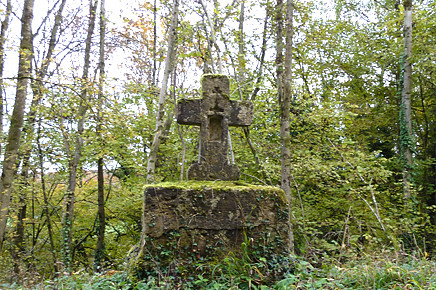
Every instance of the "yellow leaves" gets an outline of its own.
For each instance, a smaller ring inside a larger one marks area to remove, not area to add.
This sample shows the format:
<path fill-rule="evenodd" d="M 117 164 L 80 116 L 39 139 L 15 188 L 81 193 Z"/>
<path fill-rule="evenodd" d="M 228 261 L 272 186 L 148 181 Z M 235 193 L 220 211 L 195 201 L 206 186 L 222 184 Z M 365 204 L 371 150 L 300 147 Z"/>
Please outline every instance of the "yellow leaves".
<path fill-rule="evenodd" d="M 148 10 L 152 10 L 153 8 L 153 4 L 152 6 L 151 2 L 148 1 L 142 4 L 140 4 L 140 7 Z"/>
<path fill-rule="evenodd" d="M 135 27 L 141 29 L 143 33 L 148 33 L 146 32 L 152 31 L 153 27 L 152 22 L 150 21 L 145 21 L 144 23 L 143 19 L 141 19 L 133 23 L 133 27 Z"/>

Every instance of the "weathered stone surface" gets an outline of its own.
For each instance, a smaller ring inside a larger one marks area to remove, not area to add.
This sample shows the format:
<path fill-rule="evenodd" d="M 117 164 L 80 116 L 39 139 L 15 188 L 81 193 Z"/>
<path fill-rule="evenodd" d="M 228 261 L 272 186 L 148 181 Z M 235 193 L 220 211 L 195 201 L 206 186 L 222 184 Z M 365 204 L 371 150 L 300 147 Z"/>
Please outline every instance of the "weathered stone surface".
<path fill-rule="evenodd" d="M 251 124 L 253 119 L 253 106 L 251 102 L 245 101 L 233 101 L 229 99 L 229 79 L 223 75 L 204 75 L 202 78 L 202 99 L 186 100 L 179 100 L 177 106 L 177 110 L 176 114 L 178 123 L 188 125 L 200 125 L 200 145 L 199 162 L 192 165 L 188 170 L 188 179 L 201 180 L 235 180 L 239 179 L 239 170 L 237 166 L 233 164 L 229 164 L 228 157 L 228 144 L 229 126 L 247 126 Z"/>
<path fill-rule="evenodd" d="M 256 227 L 266 222 L 272 224 L 279 222 L 277 214 L 278 207 L 284 206 L 282 199 L 282 192 L 279 188 L 244 185 L 237 185 L 230 183 L 217 183 L 217 186 L 207 182 L 202 189 L 192 188 L 184 188 L 177 184 L 160 187 L 149 187 L 145 189 L 143 215 L 143 234 L 149 235 L 153 237 L 159 237 L 168 230 L 178 230 L 182 228 L 213 230 L 241 230 L 249 224 L 252 227 Z"/>
<path fill-rule="evenodd" d="M 219 259 L 229 252 L 238 252 L 244 239 L 252 239 L 255 243 L 273 245 L 275 253 L 284 253 L 287 243 L 288 220 L 287 209 L 283 191 L 277 187 L 256 186 L 230 182 L 191 181 L 180 183 L 164 183 L 147 187 L 144 194 L 141 247 L 138 256 L 141 263 L 135 268 L 148 267 L 153 264 L 151 259 L 163 252 L 167 253 L 169 261 L 184 259 L 193 255 L 195 259 Z"/>

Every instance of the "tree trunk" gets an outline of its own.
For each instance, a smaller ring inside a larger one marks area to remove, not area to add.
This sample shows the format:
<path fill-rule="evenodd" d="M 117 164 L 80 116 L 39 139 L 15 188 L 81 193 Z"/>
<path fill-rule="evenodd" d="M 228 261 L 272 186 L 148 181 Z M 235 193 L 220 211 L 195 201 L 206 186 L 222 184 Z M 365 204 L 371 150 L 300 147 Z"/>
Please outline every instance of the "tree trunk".
<path fill-rule="evenodd" d="M 153 58 L 153 65 L 152 80 L 152 84 L 153 86 L 157 86 L 156 80 L 157 64 L 157 2 L 158 1 L 154 0 L 153 11 Z M 153 90 L 154 92 L 154 87 Z"/>
<path fill-rule="evenodd" d="M 251 95 L 250 94 L 249 100 L 254 101 L 256 97 L 258 92 L 260 91 L 260 87 L 261 81 L 263 77 L 263 71 L 264 65 L 267 46 L 267 42 L 268 34 L 267 36 L 268 28 L 268 19 L 270 16 L 270 6 L 269 2 L 267 2 L 265 20 L 264 18 L 264 23 L 262 37 L 262 45 L 259 63 L 259 69 L 258 73 L 255 87 Z"/>
<path fill-rule="evenodd" d="M 28 144 L 32 142 L 37 110 L 37 106 L 43 97 L 45 87 L 44 84 L 44 80 L 47 75 L 49 65 L 51 64 L 58 39 L 58 32 L 62 23 L 62 14 L 67 0 L 62 0 L 55 17 L 55 21 L 51 32 L 48 49 L 46 54 L 41 62 L 41 66 L 38 70 L 35 66 L 35 77 L 31 81 L 31 87 L 33 94 L 32 100 L 27 117 L 27 120 L 23 130 L 25 140 L 27 145 L 22 152 L 22 176 L 27 178 L 29 167 L 29 163 L 31 148 Z"/>
<path fill-rule="evenodd" d="M 18 74 L 15 103 L 13 111 L 4 155 L 3 168 L 0 184 L 0 250 L 2 249 L 6 228 L 7 219 L 11 196 L 11 188 L 14 177 L 16 163 L 23 124 L 25 105 L 26 101 L 28 80 L 31 75 L 31 65 L 33 40 L 31 28 L 33 17 L 33 12 L 34 0 L 25 0 L 24 5 L 22 18 L 21 37 Z"/>
<path fill-rule="evenodd" d="M 186 143 L 183 136 L 182 132 L 178 123 L 176 123 L 176 127 L 179 135 L 180 140 L 182 144 L 182 156 L 181 160 L 180 177 L 179 176 L 180 181 L 183 181 L 184 177 L 185 169 L 186 149 Z M 177 103 L 176 94 L 177 78 L 176 69 L 174 69 L 172 77 L 172 85 L 173 89 L 171 93 L 172 94 L 172 98 L 175 104 Z"/>
<path fill-rule="evenodd" d="M 94 270 L 100 273 L 103 269 L 103 262 L 105 246 L 104 242 L 105 236 L 105 207 L 104 184 L 104 174 L 103 170 L 104 164 L 103 157 L 99 156 L 97 163 L 97 174 L 98 188 L 97 192 L 98 196 L 98 210 L 97 233 L 97 240 L 94 259 Z M 101 135 L 102 121 L 102 113 L 103 93 L 105 74 L 105 35 L 106 29 L 105 0 L 101 0 L 100 5 L 100 40 L 99 63 L 99 81 L 98 104 L 97 137 L 100 142 L 103 143 L 103 139 Z"/>
<path fill-rule="evenodd" d="M 289 249 L 291 253 L 295 252 L 294 247 L 294 243 L 292 211 L 293 201 L 291 186 L 291 180 L 292 176 L 291 169 L 291 157 L 290 148 L 291 144 L 290 129 L 290 109 L 292 94 L 292 71 L 293 49 L 293 24 L 294 4 L 293 0 L 287 0 L 286 11 L 286 49 L 285 58 L 284 87 L 283 99 L 281 103 L 281 116 L 280 133 L 282 141 L 281 152 L 281 164 L 282 170 L 281 179 L 282 187 L 287 197 L 289 214 Z"/>
<path fill-rule="evenodd" d="M 291 210 L 293 202 L 291 183 L 291 159 L 290 148 L 291 144 L 290 140 L 290 107 L 292 91 L 292 51 L 293 45 L 292 41 L 293 35 L 293 15 L 294 5 L 292 0 L 287 0 L 286 9 L 286 35 L 284 67 L 283 66 L 283 33 L 282 14 L 283 4 L 282 0 L 278 0 L 277 3 L 277 77 L 278 85 L 278 94 L 280 109 L 280 128 L 281 150 L 281 186 L 284 191 L 287 198 L 289 213 L 289 227 L 288 231 L 289 237 L 289 250 L 292 254 L 294 251 L 294 243 L 292 223 L 292 214 Z"/>
<path fill-rule="evenodd" d="M 209 26 L 210 30 L 211 39 L 212 43 L 215 48 L 217 55 L 217 73 L 220 74 L 222 73 L 222 67 L 221 54 L 219 46 L 216 39 L 216 34 L 214 25 L 211 18 L 207 12 L 207 9 L 203 1 L 204 0 L 199 0 L 200 4 L 201 4 Z M 211 62 L 212 62 L 212 53 L 210 50 Z M 212 63 L 212 68 L 213 66 L 214 68 L 213 63 Z"/>
<path fill-rule="evenodd" d="M 45 181 L 44 160 L 43 153 L 40 141 L 41 133 L 41 119 L 40 119 L 38 128 L 37 141 L 38 154 L 39 158 L 40 174 L 41 185 L 43 197 L 44 205 L 42 211 L 44 217 L 45 215 L 47 226 L 48 234 L 49 238 L 50 248 L 54 270 L 55 274 L 59 272 L 53 236 L 53 232 L 52 228 L 51 217 L 49 211 L 49 201 L 48 201 L 46 185 Z"/>
<path fill-rule="evenodd" d="M 155 132 L 148 159 L 147 166 L 147 182 L 149 183 L 154 182 L 155 178 L 155 168 L 157 156 L 161 141 L 164 128 L 165 107 L 167 91 L 168 81 L 170 74 L 173 69 L 174 65 L 177 32 L 178 18 L 178 7 L 179 3 L 178 0 L 174 0 L 172 15 L 172 19 L 169 31 L 168 45 L 167 56 L 165 63 L 165 68 L 163 78 L 159 95 L 158 108 L 156 116 L 156 127 Z"/>
<path fill-rule="evenodd" d="M 4 68 L 5 50 L 5 46 L 6 38 L 5 36 L 9 26 L 9 22 L 11 11 L 12 11 L 11 0 L 8 0 L 7 3 L 6 8 L 5 17 L 1 24 L 0 41 L 0 136 L 3 135 L 3 119 L 4 115 L 3 96 L 3 76 Z M 0 153 L 1 155 L 1 151 L 3 140 L 0 140 Z"/>
<path fill-rule="evenodd" d="M 34 138 L 34 130 L 37 111 L 37 106 L 43 97 L 44 86 L 43 81 L 47 75 L 48 67 L 52 60 L 53 54 L 57 41 L 58 31 L 62 22 L 62 14 L 66 1 L 67 0 L 63 0 L 59 8 L 55 17 L 55 21 L 50 37 L 48 50 L 41 63 L 41 68 L 36 71 L 36 78 L 31 80 L 31 85 L 33 96 L 26 122 L 22 132 L 24 142 L 20 149 L 20 153 L 22 160 L 22 167 L 20 179 L 20 187 L 18 191 L 20 196 L 19 200 L 18 219 L 16 231 L 14 238 L 14 243 L 17 251 L 17 256 L 20 256 L 24 251 L 23 247 L 25 223 L 27 204 L 27 193 L 28 181 L 30 166 L 30 157 L 32 149 L 32 145 L 31 144 Z"/>
<path fill-rule="evenodd" d="M 436 207 L 436 162 L 433 161 L 429 169 L 429 175 L 427 179 L 427 187 L 429 187 L 430 196 L 427 204 L 428 208 Z M 428 158 L 436 159 L 436 126 L 433 126 L 429 129 L 431 130 L 430 137 L 430 143 L 428 151 L 429 151 Z M 430 214 L 430 221 L 434 228 L 436 226 L 436 214 Z M 436 252 L 436 245 L 433 241 L 431 248 L 432 247 L 433 252 Z M 436 107 L 432 107 L 433 116 L 436 116 Z M 434 238 L 429 241 L 432 241 L 436 240 L 436 233 L 431 234 Z"/>
<path fill-rule="evenodd" d="M 98 0 L 90 0 L 90 9 L 89 24 L 87 32 L 87 37 L 85 43 L 86 47 L 85 48 L 84 65 L 83 69 L 81 97 L 78 115 L 77 133 L 76 137 L 74 155 L 69 157 L 69 176 L 67 188 L 64 198 L 64 212 L 62 220 L 62 258 L 65 269 L 66 272 L 71 272 L 72 252 L 72 224 L 74 212 L 74 205 L 77 173 L 77 169 L 79 164 L 82 152 L 84 124 L 87 110 L 88 108 L 85 102 L 88 95 L 88 73 L 90 65 L 90 59 L 92 39 L 95 23 L 95 14 Z M 70 151 L 67 147 L 66 151 Z"/>
<path fill-rule="evenodd" d="M 238 46 L 238 64 L 239 68 L 238 87 L 241 92 L 241 87 L 245 82 L 245 66 L 244 37 L 244 25 L 245 1 L 241 1 L 240 11 L 239 24 L 239 28 L 238 35 L 239 33 Z M 241 95 L 241 99 L 246 99 L 244 96 L 244 92 L 242 92 Z"/>
<path fill-rule="evenodd" d="M 259 62 L 259 70 L 257 76 L 255 87 L 252 93 L 249 97 L 249 100 L 254 101 L 257 95 L 260 90 L 261 80 L 263 76 L 263 70 L 266 51 L 267 40 L 268 20 L 270 14 L 269 9 L 269 3 L 267 3 L 266 14 L 265 16 L 262 37 L 262 45 Z M 251 139 L 250 135 L 250 131 L 249 127 L 243 127 L 244 134 L 247 140 L 247 142 L 254 157 L 256 163 L 260 169 L 264 180 L 268 182 L 268 184 L 272 184 L 270 179 L 266 171 L 257 154 L 256 149 Z"/>
<path fill-rule="evenodd" d="M 404 51 L 402 63 L 402 89 L 400 109 L 400 139 L 402 152 L 403 166 L 403 193 L 405 198 L 409 199 L 411 196 L 412 172 L 413 159 L 412 156 L 413 144 L 411 112 L 411 85 L 412 69 L 410 61 L 412 54 L 412 0 L 405 0 L 403 5 L 405 10 L 404 15 Z"/>

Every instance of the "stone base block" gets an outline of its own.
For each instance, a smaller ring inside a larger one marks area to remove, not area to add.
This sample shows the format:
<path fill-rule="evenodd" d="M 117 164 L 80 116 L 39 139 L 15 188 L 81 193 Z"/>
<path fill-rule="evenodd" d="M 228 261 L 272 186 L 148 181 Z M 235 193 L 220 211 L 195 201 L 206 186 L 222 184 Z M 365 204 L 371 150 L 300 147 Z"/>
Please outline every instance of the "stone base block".
<path fill-rule="evenodd" d="M 196 261 L 219 260 L 231 252 L 236 253 L 240 251 L 242 242 L 249 240 L 253 246 L 258 247 L 260 251 L 265 250 L 265 255 L 273 253 L 280 254 L 285 254 L 288 246 L 288 212 L 283 191 L 275 187 L 257 186 L 244 184 L 236 182 L 212 181 L 191 181 L 179 183 L 164 183 L 146 187 L 144 197 L 141 243 L 135 254 L 131 267 L 137 277 L 142 277 L 157 265 L 164 267 L 176 263 L 196 263 Z"/>

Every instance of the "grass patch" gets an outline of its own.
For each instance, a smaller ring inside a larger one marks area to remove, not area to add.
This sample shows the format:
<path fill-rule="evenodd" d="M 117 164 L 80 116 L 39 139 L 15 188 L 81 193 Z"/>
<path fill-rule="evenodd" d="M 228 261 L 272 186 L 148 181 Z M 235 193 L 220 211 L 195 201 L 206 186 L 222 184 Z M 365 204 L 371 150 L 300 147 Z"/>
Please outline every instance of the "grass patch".
<path fill-rule="evenodd" d="M 425 258 L 419 259 L 409 255 L 385 252 L 377 255 L 365 256 L 351 260 L 346 263 L 336 263 L 332 261 L 328 266 L 325 262 L 322 269 L 316 268 L 306 261 L 297 257 L 278 257 L 270 261 L 248 255 L 247 250 L 238 255 L 231 253 L 222 261 L 212 264 L 198 264 L 196 272 L 187 277 L 182 278 L 176 274 L 176 269 L 170 269 L 166 272 L 159 275 L 149 276 L 146 280 L 131 282 L 126 272 L 120 271 L 110 271 L 97 275 L 78 273 L 32 285 L 5 284 L 0 285 L 1 289 L 436 289 L 436 262 Z"/>

